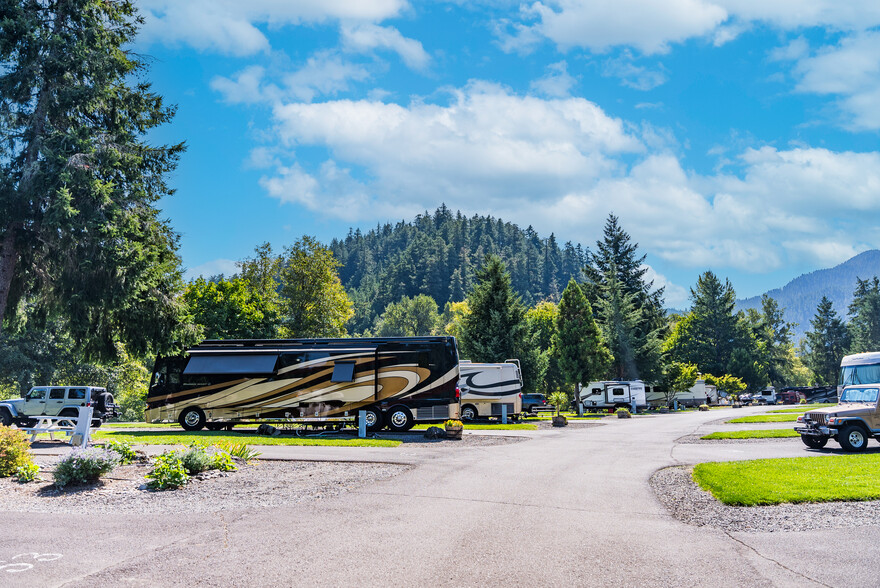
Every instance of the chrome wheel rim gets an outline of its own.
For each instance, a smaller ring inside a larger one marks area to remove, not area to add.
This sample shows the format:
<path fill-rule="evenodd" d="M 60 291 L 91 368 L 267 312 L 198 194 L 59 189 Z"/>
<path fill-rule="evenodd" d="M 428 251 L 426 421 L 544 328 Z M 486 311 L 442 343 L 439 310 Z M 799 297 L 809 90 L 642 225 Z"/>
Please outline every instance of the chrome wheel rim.
<path fill-rule="evenodd" d="M 848 437 L 849 443 L 855 447 L 860 447 L 864 442 L 864 437 L 861 432 L 857 431 L 851 431 Z"/>
<path fill-rule="evenodd" d="M 195 411 L 191 411 L 186 414 L 184 418 L 184 422 L 189 426 L 195 426 L 199 424 L 200 420 L 199 414 Z"/>
<path fill-rule="evenodd" d="M 396 427 L 401 427 L 405 425 L 407 421 L 406 414 L 401 411 L 395 411 L 391 417 L 391 423 Z"/>
<path fill-rule="evenodd" d="M 466 408 L 463 412 L 462 417 L 465 419 L 470 420 L 474 418 L 474 413 L 473 409 L 469 408 Z"/>
<path fill-rule="evenodd" d="M 367 426 L 374 426 L 377 421 L 377 416 L 375 412 L 371 411 L 366 411 L 365 422 Z"/>

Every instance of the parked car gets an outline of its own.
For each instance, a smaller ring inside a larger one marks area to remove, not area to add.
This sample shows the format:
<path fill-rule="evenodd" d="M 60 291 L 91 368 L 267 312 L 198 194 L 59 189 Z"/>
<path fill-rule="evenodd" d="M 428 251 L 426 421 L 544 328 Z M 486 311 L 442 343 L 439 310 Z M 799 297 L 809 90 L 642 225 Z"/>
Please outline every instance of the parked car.
<path fill-rule="evenodd" d="M 799 433 L 805 445 L 813 449 L 823 448 L 829 439 L 834 439 L 845 452 L 864 452 L 871 437 L 880 439 L 880 405 L 878 401 L 880 389 L 877 384 L 845 386 L 837 406 L 813 409 L 798 418 L 798 423 L 794 430 Z"/>
<path fill-rule="evenodd" d="M 33 417 L 48 416 L 63 416 L 77 417 L 81 406 L 90 406 L 94 409 L 92 423 L 92 427 L 98 427 L 105 419 L 119 415 L 112 395 L 104 387 L 82 386 L 35 386 L 20 399 L 13 399 L 0 402 L 0 424 L 8 426 L 14 423 L 20 427 L 30 427 L 36 425 L 37 419 Z"/>
<path fill-rule="evenodd" d="M 522 411 L 526 414 L 536 413 L 542 410 L 552 409 L 551 405 L 548 405 L 546 397 L 542 394 L 534 393 L 522 394 Z"/>

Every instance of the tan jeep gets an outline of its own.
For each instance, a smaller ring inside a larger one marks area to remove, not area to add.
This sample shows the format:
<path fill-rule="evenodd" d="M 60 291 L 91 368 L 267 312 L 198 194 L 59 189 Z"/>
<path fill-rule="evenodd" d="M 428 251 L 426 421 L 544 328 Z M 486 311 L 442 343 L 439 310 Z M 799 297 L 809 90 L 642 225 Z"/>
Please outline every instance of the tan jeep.
<path fill-rule="evenodd" d="M 852 452 L 862 451 L 866 448 L 870 437 L 880 437 L 880 414 L 878 414 L 878 398 L 880 391 L 878 384 L 848 386 L 844 388 L 837 406 L 812 410 L 798 418 L 798 424 L 794 429 L 800 434 L 804 444 L 811 448 L 817 449 L 825 446 L 829 438 L 833 438 L 845 451 Z"/>

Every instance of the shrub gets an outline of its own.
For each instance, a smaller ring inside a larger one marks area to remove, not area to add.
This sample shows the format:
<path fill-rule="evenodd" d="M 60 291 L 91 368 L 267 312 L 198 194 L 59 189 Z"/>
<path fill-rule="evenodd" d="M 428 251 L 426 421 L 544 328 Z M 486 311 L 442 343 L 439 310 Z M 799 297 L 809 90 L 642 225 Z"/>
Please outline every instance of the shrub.
<path fill-rule="evenodd" d="M 211 457 L 211 465 L 210 469 L 214 469 L 222 471 L 235 471 L 237 468 L 230 455 L 224 451 L 218 449 Z"/>
<path fill-rule="evenodd" d="M 30 462 L 19 466 L 16 470 L 15 474 L 16 478 L 19 483 L 27 483 L 35 480 L 37 475 L 39 474 L 40 468 L 37 464 Z"/>
<path fill-rule="evenodd" d="M 109 440 L 105 447 L 110 451 L 114 452 L 119 455 L 119 462 L 123 465 L 132 463 L 137 458 L 137 454 L 132 448 L 131 443 L 127 442 L 122 442 L 114 440 Z"/>
<path fill-rule="evenodd" d="M 799 400 L 799 404 L 807 404 L 807 402 L 806 398 L 802 398 Z"/>
<path fill-rule="evenodd" d="M 705 404 L 701 404 L 699 407 L 699 410 L 702 411 L 707 411 L 709 410 L 709 406 Z"/>
<path fill-rule="evenodd" d="M 548 402 L 556 408 L 556 414 L 559 415 L 563 409 L 569 405 L 569 398 L 567 393 L 561 390 L 557 390 L 549 395 Z"/>
<path fill-rule="evenodd" d="M 26 434 L 21 431 L 0 425 L 0 477 L 8 477 L 13 475 L 19 467 L 27 464 L 31 462 L 30 451 L 30 445 Z"/>
<path fill-rule="evenodd" d="M 262 453 L 253 449 L 245 443 L 237 443 L 229 441 L 225 441 L 215 445 L 221 450 L 233 457 L 241 459 L 247 463 L 261 455 Z"/>
<path fill-rule="evenodd" d="M 147 487 L 154 490 L 176 489 L 184 486 L 190 481 L 182 461 L 177 452 L 167 452 L 155 458 L 154 467 L 146 476 L 148 480 Z"/>
<path fill-rule="evenodd" d="M 211 469 L 212 459 L 204 446 L 196 444 L 192 444 L 180 454 L 180 459 L 186 471 L 190 475 L 194 475 Z"/>
<path fill-rule="evenodd" d="M 119 462 L 119 456 L 114 452 L 97 447 L 89 447 L 84 449 L 74 449 L 68 456 L 61 460 L 56 468 L 54 475 L 56 487 L 63 488 L 69 485 L 92 483 L 98 481 L 101 476 L 113 470 Z"/>
<path fill-rule="evenodd" d="M 631 418 L 631 414 L 629 410 L 625 408 L 618 408 L 616 412 L 616 415 L 620 418 Z"/>

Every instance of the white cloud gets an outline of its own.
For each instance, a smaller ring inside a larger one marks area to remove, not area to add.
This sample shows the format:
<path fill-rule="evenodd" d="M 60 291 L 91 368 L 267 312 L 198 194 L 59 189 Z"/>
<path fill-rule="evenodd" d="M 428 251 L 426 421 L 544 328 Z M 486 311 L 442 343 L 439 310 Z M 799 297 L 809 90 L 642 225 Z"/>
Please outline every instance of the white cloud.
<path fill-rule="evenodd" d="M 184 274 L 185 280 L 192 280 L 200 277 L 209 278 L 215 275 L 223 274 L 228 277 L 238 273 L 238 268 L 236 262 L 232 260 L 222 258 L 209 261 L 193 268 L 187 269 Z"/>
<path fill-rule="evenodd" d="M 532 82 L 530 87 L 535 93 L 554 98 L 564 98 L 570 96 L 571 90 L 577 82 L 576 78 L 570 75 L 567 70 L 567 63 L 564 61 L 548 65 L 546 75 Z"/>
<path fill-rule="evenodd" d="M 627 50 L 623 55 L 617 58 L 606 60 L 603 66 L 603 75 L 609 77 L 616 77 L 620 79 L 623 85 L 642 91 L 648 91 L 666 82 L 667 78 L 662 69 L 654 70 L 633 63 L 633 57 Z"/>
<path fill-rule="evenodd" d="M 405 0 L 308 0 L 196 0 L 136 0 L 146 20 L 140 36 L 146 41 L 185 44 L 200 50 L 208 50 L 239 56 L 251 55 L 269 49 L 269 42 L 257 25 L 276 26 L 295 25 L 333 21 L 360 22 L 378 22 L 399 15 L 408 5 Z"/>
<path fill-rule="evenodd" d="M 377 49 L 388 49 L 397 53 L 408 67 L 417 70 L 424 70 L 429 66 L 430 58 L 420 42 L 404 37 L 395 27 L 384 27 L 372 24 L 343 24 L 341 31 L 344 45 L 350 50 L 362 52 L 367 52 Z"/>
<path fill-rule="evenodd" d="M 312 104 L 278 104 L 274 109 L 279 144 L 270 153 L 280 161 L 296 159 L 299 146 L 325 148 L 330 155 L 320 163 L 274 164 L 262 183 L 272 197 L 336 217 L 353 220 L 400 218 L 444 203 L 467 213 L 491 211 L 508 220 L 556 234 L 561 239 L 584 242 L 584 235 L 598 234 L 609 212 L 615 212 L 636 241 L 660 258 L 685 267 L 731 267 L 751 272 L 773 271 L 797 260 L 822 265 L 870 247 L 880 247 L 880 232 L 851 230 L 847 218 L 872 227 L 880 223 L 880 153 L 835 152 L 817 148 L 743 148 L 729 155 L 725 173 L 702 176 L 686 170 L 661 131 L 611 118 L 594 104 L 580 98 L 550 99 L 516 95 L 497 85 L 475 82 L 453 91 L 448 105 L 413 102 L 406 106 L 370 101 L 339 100 Z"/>
<path fill-rule="evenodd" d="M 527 14 L 536 16 L 539 22 L 530 29 L 548 38 L 561 47 L 584 47 L 596 52 L 602 52 L 616 46 L 631 46 L 646 54 L 667 52 L 670 43 L 680 42 L 689 38 L 707 35 L 727 18 L 726 10 L 703 0 L 668 0 L 661 2 L 654 0 L 548 0 L 544 2 L 536 2 L 529 7 Z"/>
<path fill-rule="evenodd" d="M 844 2 L 836 0 L 712 0 L 717 4 L 742 21 L 762 22 L 786 30 L 813 27 L 828 27 L 840 30 L 861 30 L 880 25 L 880 5 L 874 0 L 848 0 Z"/>
<path fill-rule="evenodd" d="M 211 88 L 223 95 L 224 100 L 231 103 L 258 103 L 263 102 L 274 103 L 286 99 L 294 99 L 309 102 L 320 96 L 331 96 L 350 90 L 351 82 L 364 81 L 370 77 L 370 73 L 364 66 L 345 61 L 342 57 L 332 52 L 320 52 L 311 56 L 300 69 L 286 73 L 276 73 L 275 77 L 280 78 L 279 85 L 265 81 L 266 69 L 259 66 L 250 66 L 237 73 L 232 79 L 218 76 L 211 81 Z"/>
<path fill-rule="evenodd" d="M 690 293 L 688 289 L 672 282 L 649 265 L 642 265 L 641 268 L 647 270 L 643 278 L 649 282 L 653 282 L 654 291 L 664 287 L 664 300 L 667 308 L 683 309 L 689 306 L 689 299 Z"/>
<path fill-rule="evenodd" d="M 846 124 L 858 130 L 873 130 L 880 129 L 880 112 L 877 107 L 880 96 L 880 32 L 871 31 L 843 38 L 837 46 L 823 48 L 814 55 L 810 56 L 802 54 L 795 68 L 795 74 L 800 78 L 796 87 L 797 91 L 826 95 L 837 95 L 841 97 L 838 104 L 847 117 Z"/>

